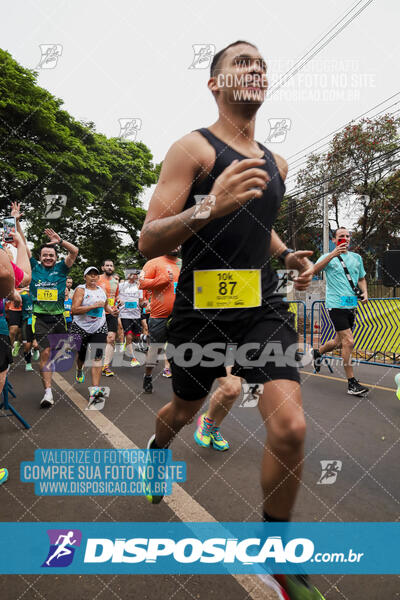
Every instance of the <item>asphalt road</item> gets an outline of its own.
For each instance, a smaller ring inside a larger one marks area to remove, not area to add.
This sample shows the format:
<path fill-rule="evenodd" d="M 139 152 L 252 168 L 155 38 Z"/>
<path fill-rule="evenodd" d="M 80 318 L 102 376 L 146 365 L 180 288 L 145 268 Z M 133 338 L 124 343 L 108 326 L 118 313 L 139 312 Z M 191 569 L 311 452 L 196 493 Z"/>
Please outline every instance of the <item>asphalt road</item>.
<path fill-rule="evenodd" d="M 183 514 L 187 520 L 196 520 L 193 505 L 202 508 L 218 521 L 259 521 L 261 512 L 261 493 L 259 487 L 259 471 L 265 433 L 257 409 L 235 406 L 223 425 L 223 432 L 232 447 L 225 453 L 198 448 L 193 441 L 193 425 L 187 427 L 172 445 L 174 459 L 187 461 L 187 481 L 180 485 L 194 501 L 175 507 L 164 502 L 157 506 L 150 505 L 142 497 L 39 497 L 34 494 L 33 485 L 18 481 L 20 461 L 32 459 L 36 448 L 109 448 L 112 443 L 106 429 L 101 430 L 72 399 L 71 386 L 86 398 L 87 385 L 74 383 L 73 371 L 62 373 L 54 387 L 56 403 L 50 410 L 39 410 L 42 391 L 36 364 L 34 373 L 25 373 L 20 357 L 13 366 L 10 378 L 17 396 L 13 403 L 33 427 L 25 432 L 14 417 L 0 418 L 0 465 L 9 468 L 10 478 L 0 489 L 0 521 L 179 521 Z M 395 521 L 399 519 L 399 402 L 394 393 L 394 369 L 361 365 L 356 374 L 363 383 L 376 385 L 364 399 L 348 396 L 340 367 L 332 376 L 325 367 L 321 376 L 313 375 L 307 366 L 303 372 L 303 398 L 308 426 L 304 475 L 293 517 L 295 521 Z M 246 600 L 252 597 L 237 580 L 230 576 L 127 576 L 85 576 L 0 576 L 0 597 L 5 600 L 29 599 L 52 600 L 158 599 L 167 600 L 219 599 Z M 153 395 L 141 394 L 143 368 L 120 367 L 113 378 L 103 378 L 103 385 L 110 385 L 111 393 L 102 414 L 125 436 L 139 447 L 144 447 L 154 428 L 154 415 L 170 399 L 171 383 L 156 368 Z M 400 600 L 400 578 L 395 576 L 348 576 L 329 575 L 312 578 L 327 600 Z M 343 466 L 334 485 L 320 485 L 321 460 L 340 460 Z M 273 599 L 275 595 L 258 584 L 259 598 Z"/>

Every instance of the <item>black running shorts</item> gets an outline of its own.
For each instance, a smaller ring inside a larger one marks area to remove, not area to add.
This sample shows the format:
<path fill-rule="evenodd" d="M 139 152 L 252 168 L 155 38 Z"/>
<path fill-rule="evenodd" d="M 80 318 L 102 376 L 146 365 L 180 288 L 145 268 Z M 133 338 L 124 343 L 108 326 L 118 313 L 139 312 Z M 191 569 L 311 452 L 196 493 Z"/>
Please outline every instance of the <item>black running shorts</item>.
<path fill-rule="evenodd" d="M 129 333 L 132 333 L 135 337 L 139 336 L 142 332 L 142 328 L 141 319 L 137 319 L 121 318 L 122 325 L 125 335 Z"/>
<path fill-rule="evenodd" d="M 111 313 L 106 313 L 106 320 L 107 324 L 108 332 L 111 332 L 116 333 L 118 330 L 118 317 L 116 317 L 110 314 Z"/>
<path fill-rule="evenodd" d="M 356 314 L 356 309 L 335 308 L 328 310 L 329 316 L 334 326 L 336 332 L 341 331 L 348 329 L 352 329 L 354 325 Z"/>
<path fill-rule="evenodd" d="M 23 342 L 31 343 L 34 339 L 34 335 L 32 329 L 32 325 L 28 323 L 28 319 L 24 319 L 22 323 L 22 338 Z"/>
<path fill-rule="evenodd" d="M 168 321 L 167 331 L 168 335 L 167 357 L 170 361 L 172 373 L 172 383 L 175 394 L 180 398 L 189 401 L 204 398 L 209 392 L 215 379 L 226 376 L 225 365 L 233 364 L 232 374 L 242 377 L 249 383 L 263 384 L 273 380 L 282 379 L 300 382 L 298 367 L 298 336 L 294 324 L 294 314 L 288 311 L 288 303 L 282 302 L 272 309 L 249 309 L 243 319 L 230 322 L 204 319 L 187 319 L 174 314 Z"/>
<path fill-rule="evenodd" d="M 21 328 L 22 322 L 22 310 L 18 311 L 14 310 L 7 310 L 6 312 L 6 316 L 8 323 L 9 327 L 14 326 Z"/>
<path fill-rule="evenodd" d="M 150 343 L 165 343 L 167 340 L 167 324 L 168 318 L 152 318 L 151 316 L 148 322 L 148 326 L 150 338 Z"/>
<path fill-rule="evenodd" d="M 50 334 L 65 334 L 67 330 L 66 325 L 65 318 L 63 314 L 56 315 L 34 314 L 32 318 L 32 329 L 34 336 L 37 340 L 40 350 L 46 349 L 51 346 L 48 336 Z"/>
<path fill-rule="evenodd" d="M 8 367 L 13 361 L 11 350 L 11 344 L 10 339 L 8 335 L 0 334 L 0 373 L 6 371 Z"/>

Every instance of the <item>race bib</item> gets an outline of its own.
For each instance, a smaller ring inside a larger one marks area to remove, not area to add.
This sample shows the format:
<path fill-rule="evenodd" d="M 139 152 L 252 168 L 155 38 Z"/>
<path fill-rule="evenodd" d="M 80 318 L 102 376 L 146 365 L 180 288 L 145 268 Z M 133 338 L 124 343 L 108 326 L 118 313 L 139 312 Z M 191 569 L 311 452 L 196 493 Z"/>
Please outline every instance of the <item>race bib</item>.
<path fill-rule="evenodd" d="M 58 291 L 57 289 L 49 288 L 38 288 L 37 293 L 37 300 L 40 301 L 49 301 L 54 302 L 58 301 Z"/>
<path fill-rule="evenodd" d="M 108 298 L 107 301 L 109 305 L 110 306 L 114 306 L 115 304 L 115 298 Z"/>
<path fill-rule="evenodd" d="M 348 308 L 353 308 L 357 307 L 357 297 L 355 296 L 342 296 L 340 300 L 341 307 L 342 306 Z"/>
<path fill-rule="evenodd" d="M 104 308 L 103 307 L 99 307 L 95 309 L 93 309 L 87 312 L 87 315 L 92 317 L 96 317 L 97 318 L 102 317 Z"/>
<path fill-rule="evenodd" d="M 201 309 L 247 308 L 261 306 L 261 270 L 257 269 L 247 270 L 245 269 L 233 270 L 221 270 L 194 271 L 194 309 Z"/>
<path fill-rule="evenodd" d="M 32 316 L 28 318 L 28 325 L 32 325 Z"/>
<path fill-rule="evenodd" d="M 135 309 L 139 306 L 138 305 L 137 301 L 127 301 L 129 302 L 125 302 L 125 308 L 128 309 Z"/>

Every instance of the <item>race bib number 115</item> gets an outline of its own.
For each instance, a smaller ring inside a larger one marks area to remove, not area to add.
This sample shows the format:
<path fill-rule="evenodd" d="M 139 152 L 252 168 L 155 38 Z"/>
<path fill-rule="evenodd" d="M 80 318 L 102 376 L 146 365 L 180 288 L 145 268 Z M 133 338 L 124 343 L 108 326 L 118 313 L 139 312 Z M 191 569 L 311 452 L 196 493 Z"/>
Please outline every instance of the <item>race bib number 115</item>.
<path fill-rule="evenodd" d="M 38 288 L 37 293 L 37 300 L 40 301 L 51 301 L 56 302 L 58 299 L 58 291 L 57 289 L 47 288 Z"/>

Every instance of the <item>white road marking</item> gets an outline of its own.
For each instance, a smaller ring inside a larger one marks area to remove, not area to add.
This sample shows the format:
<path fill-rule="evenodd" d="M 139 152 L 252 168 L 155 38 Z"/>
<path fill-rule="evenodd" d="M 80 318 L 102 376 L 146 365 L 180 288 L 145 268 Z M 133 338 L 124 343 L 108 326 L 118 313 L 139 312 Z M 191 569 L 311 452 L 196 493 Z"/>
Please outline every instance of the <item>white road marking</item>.
<path fill-rule="evenodd" d="M 100 411 L 86 411 L 88 402 L 70 383 L 55 371 L 53 375 L 53 380 L 70 399 L 98 429 L 107 439 L 112 446 L 118 449 L 138 449 L 137 445 L 128 437 Z M 195 500 L 179 485 L 174 483 L 172 494 L 163 500 L 182 522 L 217 522 L 213 516 Z M 238 575 L 231 575 L 244 589 L 247 593 L 246 600 L 276 600 L 278 597 L 274 590 L 268 588 L 264 582 L 265 576 L 261 579 L 256 575 Z"/>

